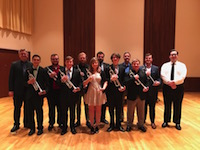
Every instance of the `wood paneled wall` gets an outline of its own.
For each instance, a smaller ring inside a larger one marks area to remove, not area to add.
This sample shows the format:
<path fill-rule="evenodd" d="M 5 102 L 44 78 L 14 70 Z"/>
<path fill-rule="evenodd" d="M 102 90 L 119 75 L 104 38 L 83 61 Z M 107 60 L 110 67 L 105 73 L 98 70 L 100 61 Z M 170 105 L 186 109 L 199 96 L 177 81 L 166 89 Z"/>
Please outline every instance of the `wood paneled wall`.
<path fill-rule="evenodd" d="M 78 61 L 77 59 L 78 53 L 84 51 L 87 55 L 88 61 L 88 63 L 91 58 L 95 56 L 95 0 L 77 0 L 79 1 L 71 0 L 63 0 L 63 9 L 64 15 L 63 13 L 64 19 L 64 58 L 68 55 L 70 55 L 75 58 L 74 61 L 75 65 Z"/>
<path fill-rule="evenodd" d="M 169 51 L 174 48 L 175 38 L 175 26 L 176 6 L 176 0 L 145 0 L 144 27 L 144 54 L 148 52 L 152 53 L 154 60 L 154 64 L 158 65 L 156 66 L 161 66 L 163 63 L 168 61 L 169 59 Z"/>

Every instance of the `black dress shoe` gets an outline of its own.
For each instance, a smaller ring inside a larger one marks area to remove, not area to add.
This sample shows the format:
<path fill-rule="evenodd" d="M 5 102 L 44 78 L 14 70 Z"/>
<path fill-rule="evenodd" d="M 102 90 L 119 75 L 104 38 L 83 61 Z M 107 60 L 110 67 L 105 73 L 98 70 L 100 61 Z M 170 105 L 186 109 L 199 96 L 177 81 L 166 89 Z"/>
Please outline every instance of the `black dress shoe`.
<path fill-rule="evenodd" d="M 144 126 L 139 126 L 141 127 L 137 128 L 143 132 L 146 132 L 146 128 Z"/>
<path fill-rule="evenodd" d="M 118 128 L 121 132 L 125 132 L 124 128 L 121 126 L 118 127 Z"/>
<path fill-rule="evenodd" d="M 19 126 L 15 125 L 14 125 L 10 132 L 14 132 L 18 130 L 19 128 Z"/>
<path fill-rule="evenodd" d="M 43 134 L 43 130 L 41 129 L 39 129 L 37 133 L 38 136 L 42 134 Z"/>
<path fill-rule="evenodd" d="M 66 134 L 67 133 L 67 129 L 62 129 L 61 134 L 62 135 Z"/>
<path fill-rule="evenodd" d="M 107 132 L 111 132 L 114 128 L 111 126 L 107 129 Z"/>
<path fill-rule="evenodd" d="M 75 128 L 71 128 L 71 132 L 72 134 L 76 134 L 77 133 Z"/>
<path fill-rule="evenodd" d="M 102 119 L 101 121 L 102 123 L 109 124 L 109 123 L 106 119 Z"/>
<path fill-rule="evenodd" d="M 77 127 L 81 125 L 80 122 L 81 121 L 77 121 L 74 125 L 74 127 Z"/>
<path fill-rule="evenodd" d="M 92 127 L 89 121 L 88 122 L 87 120 L 86 125 L 90 130 Z"/>
<path fill-rule="evenodd" d="M 180 124 L 176 124 L 175 128 L 178 130 L 181 130 L 181 128 Z"/>
<path fill-rule="evenodd" d="M 91 128 L 91 132 L 89 133 L 94 134 L 95 134 L 95 130 L 92 126 Z"/>
<path fill-rule="evenodd" d="M 99 128 L 97 126 L 95 129 L 95 133 L 99 133 Z"/>
<path fill-rule="evenodd" d="M 162 125 L 162 128 L 169 127 L 168 123 L 166 122 L 165 121 Z"/>
<path fill-rule="evenodd" d="M 126 131 L 129 132 L 133 129 L 129 126 L 127 126 Z"/>
<path fill-rule="evenodd" d="M 34 134 L 35 132 L 35 130 L 33 129 L 31 129 L 28 134 L 30 136 Z"/>
<path fill-rule="evenodd" d="M 52 131 L 52 130 L 54 126 L 53 125 L 49 125 L 48 127 L 48 131 Z"/>
<path fill-rule="evenodd" d="M 151 123 L 151 125 L 152 129 L 156 129 L 156 127 L 155 123 Z"/>

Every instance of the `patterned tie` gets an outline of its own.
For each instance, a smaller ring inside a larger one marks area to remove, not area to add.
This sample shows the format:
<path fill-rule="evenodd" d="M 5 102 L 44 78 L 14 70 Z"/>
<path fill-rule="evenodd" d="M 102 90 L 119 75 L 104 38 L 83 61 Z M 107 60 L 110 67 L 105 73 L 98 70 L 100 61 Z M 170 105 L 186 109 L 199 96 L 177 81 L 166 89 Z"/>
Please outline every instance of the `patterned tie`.
<path fill-rule="evenodd" d="M 172 64 L 171 73 L 171 78 L 169 79 L 174 80 L 174 63 Z"/>

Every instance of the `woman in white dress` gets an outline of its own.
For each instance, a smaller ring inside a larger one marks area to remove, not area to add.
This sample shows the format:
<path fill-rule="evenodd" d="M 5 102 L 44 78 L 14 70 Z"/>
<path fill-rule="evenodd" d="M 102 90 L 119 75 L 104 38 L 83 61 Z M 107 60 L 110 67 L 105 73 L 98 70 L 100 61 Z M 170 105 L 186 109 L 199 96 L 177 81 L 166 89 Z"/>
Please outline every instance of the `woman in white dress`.
<path fill-rule="evenodd" d="M 98 126 L 100 122 L 101 110 L 101 105 L 106 103 L 106 101 L 107 101 L 105 92 L 104 92 L 107 86 L 107 83 L 104 72 L 100 73 L 99 64 L 98 60 L 94 57 L 90 60 L 90 68 L 88 77 L 83 83 L 83 87 L 87 86 L 87 91 L 85 95 L 84 96 L 85 103 L 88 104 L 89 108 L 89 116 L 92 128 L 91 129 L 91 134 L 98 133 L 99 129 Z M 96 124 L 94 124 L 94 119 L 96 120 Z"/>

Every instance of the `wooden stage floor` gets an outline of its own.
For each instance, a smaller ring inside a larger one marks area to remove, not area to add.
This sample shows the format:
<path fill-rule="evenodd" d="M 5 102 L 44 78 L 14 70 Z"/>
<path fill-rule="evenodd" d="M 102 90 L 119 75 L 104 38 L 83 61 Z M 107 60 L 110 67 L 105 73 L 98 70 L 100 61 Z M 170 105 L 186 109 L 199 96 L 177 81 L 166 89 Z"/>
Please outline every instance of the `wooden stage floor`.
<path fill-rule="evenodd" d="M 23 128 L 23 124 L 16 134 L 11 134 L 10 131 L 13 125 L 13 103 L 12 98 L 7 97 L 0 99 L 0 150 L 10 149 L 19 150 L 17 149 L 34 150 L 45 149 L 52 150 L 50 149 L 62 150 L 66 149 L 79 150 L 84 150 L 89 149 L 96 150 L 100 149 L 107 150 L 115 150 L 122 149 L 126 150 L 137 149 L 145 150 L 152 149 L 156 150 L 157 149 L 168 149 L 172 150 L 183 149 L 199 149 L 200 141 L 200 93 L 191 93 L 187 92 L 189 93 L 185 93 L 182 110 L 182 118 L 181 122 L 182 130 L 180 131 L 176 130 L 173 123 L 170 123 L 170 127 L 163 129 L 161 125 L 163 121 L 163 100 L 162 93 L 159 93 L 159 97 L 161 101 L 158 102 L 156 106 L 156 117 L 155 122 L 157 126 L 155 130 L 151 128 L 150 124 L 149 115 L 147 118 L 146 124 L 147 130 L 146 134 L 141 132 L 136 129 L 130 132 L 125 132 L 113 131 L 109 133 L 105 131 L 110 126 L 108 125 L 101 124 L 100 132 L 94 135 L 90 135 L 90 130 L 86 127 L 84 114 L 83 103 L 82 106 L 82 111 L 81 116 L 82 126 L 78 127 L 76 136 L 70 133 L 69 127 L 67 133 L 63 136 L 60 135 L 60 131 L 56 123 L 54 130 L 50 132 L 47 130 L 48 124 L 48 108 L 46 98 L 44 104 L 44 133 L 40 136 L 34 135 L 30 137 L 27 135 L 30 130 Z M 122 124 L 125 129 L 126 127 L 126 105 L 124 108 L 125 115 L 125 119 Z M 107 109 L 106 114 L 106 118 L 109 122 L 109 114 Z M 134 124 L 136 124 L 137 117 L 135 116 Z M 22 117 L 21 119 L 21 125 L 22 123 Z"/>

